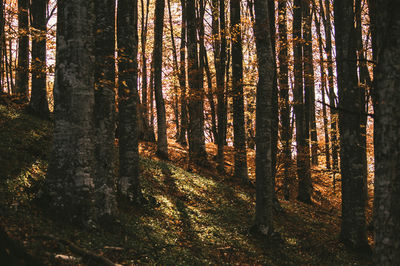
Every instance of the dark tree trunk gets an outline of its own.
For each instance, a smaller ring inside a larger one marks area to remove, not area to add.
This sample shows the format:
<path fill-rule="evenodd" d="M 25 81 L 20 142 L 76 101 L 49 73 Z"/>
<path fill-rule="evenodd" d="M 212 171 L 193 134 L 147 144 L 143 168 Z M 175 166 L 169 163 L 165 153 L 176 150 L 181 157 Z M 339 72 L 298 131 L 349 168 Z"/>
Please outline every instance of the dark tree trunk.
<path fill-rule="evenodd" d="M 115 140 L 116 119 L 115 106 L 115 4 L 115 0 L 102 0 L 95 2 L 95 13 L 96 17 L 95 24 L 95 103 L 94 111 L 95 119 L 96 136 L 95 153 L 96 159 L 95 172 L 96 206 L 99 216 L 112 215 L 116 212 L 116 205 L 114 185 L 116 173 L 115 172 L 116 161 Z"/>
<path fill-rule="evenodd" d="M 4 80 L 5 68 L 5 64 L 3 59 L 5 46 L 5 38 L 4 33 L 5 35 L 4 27 L 5 23 L 4 18 L 4 5 L 3 0 L 0 0 L 0 95 L 4 93 L 3 88 L 4 90 Z"/>
<path fill-rule="evenodd" d="M 285 200 L 288 200 L 290 196 L 289 187 L 291 181 L 290 170 L 292 166 L 291 143 L 292 135 L 291 137 L 290 120 L 290 113 L 288 69 L 288 52 L 287 29 L 287 19 L 286 15 L 287 5 L 287 0 L 283 1 L 279 1 L 278 7 L 279 11 L 279 20 L 278 24 L 280 49 L 279 50 L 279 83 L 280 91 L 279 89 L 280 99 L 280 109 L 281 131 L 280 133 L 283 152 L 284 187 L 283 187 Z"/>
<path fill-rule="evenodd" d="M 294 112 L 296 119 L 296 132 L 297 154 L 297 173 L 299 181 L 298 188 L 298 200 L 307 203 L 311 203 L 311 194 L 312 188 L 310 168 L 310 152 L 307 140 L 308 135 L 305 114 L 305 110 L 303 92 L 303 78 L 302 55 L 302 39 L 301 35 L 302 29 L 302 0 L 295 0 L 294 3 L 293 24 L 294 68 Z"/>
<path fill-rule="evenodd" d="M 81 0 L 77 1 L 62 1 L 58 2 L 57 33 L 56 68 L 54 89 L 55 117 L 53 147 L 46 180 L 46 193 L 49 198 L 47 201 L 54 214 L 69 220 L 87 224 L 93 219 L 93 203 L 94 180 L 93 176 L 94 148 L 93 138 L 94 132 L 93 118 L 94 100 L 94 62 L 93 58 L 94 38 L 93 34 L 94 12 L 93 1 Z"/>
<path fill-rule="evenodd" d="M 256 113 L 256 204 L 255 229 L 260 233 L 266 236 L 270 236 L 273 232 L 273 197 L 274 193 L 272 169 L 272 126 L 274 118 L 272 112 L 272 97 L 274 81 L 274 72 L 270 71 L 275 67 L 273 57 L 269 22 L 268 0 L 255 0 L 255 31 L 257 54 L 259 77 L 257 88 Z"/>
<path fill-rule="evenodd" d="M 310 6 L 312 1 L 308 0 L 303 2 L 303 10 L 304 18 L 303 16 L 304 24 L 303 33 L 304 43 L 303 47 L 304 59 L 303 57 L 304 65 L 304 78 L 305 100 L 305 115 L 307 131 L 306 132 L 306 138 L 309 143 L 308 146 L 312 145 L 311 146 L 311 161 L 314 166 L 318 164 L 318 145 L 316 124 L 315 109 L 315 88 L 314 77 L 313 58 L 312 35 L 312 15 Z"/>
<path fill-rule="evenodd" d="M 165 106 L 162 89 L 162 52 L 164 17 L 164 8 L 165 4 L 164 0 L 156 0 L 155 11 L 155 18 L 154 41 L 153 59 L 154 75 L 154 90 L 156 103 L 157 115 L 157 155 L 162 158 L 168 159 L 168 149 L 166 123 L 166 115 Z"/>
<path fill-rule="evenodd" d="M 137 0 L 118 0 L 117 16 L 117 33 L 118 59 L 118 95 L 119 117 L 119 127 L 120 131 L 119 142 L 119 174 L 120 178 L 119 182 L 121 194 L 130 200 L 139 203 L 143 203 L 143 196 L 141 190 L 139 178 L 138 130 L 137 105 L 138 101 L 137 80 L 137 60 L 138 44 L 137 21 Z"/>
<path fill-rule="evenodd" d="M 179 137 L 178 142 L 182 145 L 186 145 L 187 143 L 186 137 L 188 124 L 187 117 L 187 110 L 186 87 L 186 50 L 185 52 L 186 46 L 186 0 L 181 0 L 182 15 L 181 24 L 181 33 L 180 56 L 179 77 L 179 81 L 181 93 L 180 101 L 181 107 L 181 124 Z"/>
<path fill-rule="evenodd" d="M 243 65 L 242 44 L 241 29 L 240 0 L 230 0 L 230 24 L 232 51 L 231 55 L 232 57 L 232 87 L 233 109 L 234 148 L 234 177 L 240 180 L 248 180 L 246 141 L 244 114 L 243 83 Z"/>
<path fill-rule="evenodd" d="M 32 19 L 31 23 L 32 29 L 32 51 L 31 55 L 32 59 L 31 65 L 32 77 L 32 87 L 31 96 L 29 104 L 29 110 L 34 114 L 43 117 L 48 117 L 49 111 L 47 96 L 47 84 L 46 79 L 47 75 L 46 62 L 46 37 L 47 21 L 46 17 L 47 5 L 47 0 L 32 0 L 31 8 L 30 10 Z"/>
<path fill-rule="evenodd" d="M 203 47 L 204 51 L 205 51 L 204 56 L 204 66 L 206 74 L 207 80 L 208 91 L 207 92 L 207 98 L 210 106 L 211 118 L 211 123 L 213 138 L 213 142 L 216 143 L 218 138 L 217 129 L 216 115 L 214 97 L 214 93 L 212 81 L 212 76 L 208 61 L 208 55 L 205 49 L 205 47 Z"/>
<path fill-rule="evenodd" d="M 377 104 L 375 112 L 377 120 L 375 125 L 377 134 L 376 139 L 375 202 L 376 206 L 375 233 L 375 254 L 374 259 L 376 265 L 396 265 L 400 263 L 400 146 L 399 136 L 400 120 L 400 96 L 399 92 L 400 86 L 400 80 L 399 73 L 400 65 L 398 59 L 400 55 L 399 44 L 400 46 L 400 20 L 398 15 L 400 12 L 400 7 L 396 1 L 389 1 L 376 0 L 376 33 L 376 45 L 378 53 L 376 57 L 378 60 L 376 70 L 376 90 Z"/>
<path fill-rule="evenodd" d="M 18 0 L 18 54 L 18 64 L 16 78 L 16 84 L 18 96 L 23 101 L 27 101 L 29 92 L 29 34 L 29 22 L 28 18 L 29 0 Z"/>
<path fill-rule="evenodd" d="M 366 235 L 365 212 L 366 203 L 364 182 L 366 177 L 361 153 L 366 151 L 362 149 L 361 122 L 362 116 L 365 115 L 360 112 L 361 108 L 361 90 L 358 84 L 357 75 L 356 46 L 354 22 L 353 1 L 336 1 L 334 6 L 335 20 L 335 34 L 337 66 L 339 101 L 340 158 L 341 173 L 342 181 L 342 210 L 341 239 L 345 244 L 358 249 L 369 249 Z"/>
<path fill-rule="evenodd" d="M 189 156 L 191 161 L 195 163 L 203 163 L 206 158 L 205 141 L 204 135 L 203 102 L 204 95 L 202 75 L 198 57 L 197 36 L 197 29 L 196 8 L 194 0 L 187 0 L 187 38 L 188 60 L 188 69 L 189 93 L 189 129 Z"/>

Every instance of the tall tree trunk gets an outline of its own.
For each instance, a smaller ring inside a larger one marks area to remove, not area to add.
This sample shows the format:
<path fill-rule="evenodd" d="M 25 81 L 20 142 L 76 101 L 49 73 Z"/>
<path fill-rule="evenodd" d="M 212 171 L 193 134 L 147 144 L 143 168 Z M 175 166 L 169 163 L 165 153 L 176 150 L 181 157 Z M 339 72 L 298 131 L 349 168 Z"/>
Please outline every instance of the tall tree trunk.
<path fill-rule="evenodd" d="M 332 158 L 332 167 L 334 176 L 333 177 L 335 183 L 335 174 L 339 172 L 338 149 L 338 144 L 337 127 L 338 115 L 335 90 L 334 81 L 333 65 L 332 42 L 331 34 L 332 32 L 331 25 L 330 4 L 330 0 L 325 0 L 326 16 L 323 8 L 320 9 L 322 13 L 321 16 L 324 21 L 324 27 L 326 44 L 326 48 L 328 67 L 328 78 L 329 96 L 329 100 L 331 120 L 331 136 Z M 320 0 L 320 5 L 322 8 L 322 0 Z"/>
<path fill-rule="evenodd" d="M 362 141 L 361 130 L 361 116 L 366 114 L 360 113 L 361 107 L 360 95 L 361 91 L 358 85 L 357 74 L 356 48 L 353 7 L 353 1 L 335 1 L 334 7 L 335 21 L 335 34 L 337 66 L 339 101 L 339 119 L 340 141 L 340 159 L 342 183 L 342 220 L 340 237 L 345 244 L 358 249 L 369 249 L 366 234 L 365 209 L 366 204 L 364 183 L 366 178 L 364 169 L 364 165 L 361 154 L 363 151 L 361 145 Z"/>
<path fill-rule="evenodd" d="M 29 42 L 29 22 L 28 18 L 29 0 L 18 0 L 18 54 L 18 63 L 16 81 L 17 92 L 22 101 L 27 101 L 29 92 Z"/>
<path fill-rule="evenodd" d="M 375 112 L 377 120 L 375 125 L 377 134 L 376 139 L 375 202 L 376 206 L 375 233 L 375 255 L 374 257 L 376 265 L 396 265 L 400 263 L 400 170 L 399 164 L 400 160 L 400 143 L 399 139 L 400 117 L 400 97 L 399 90 L 400 80 L 399 73 L 400 65 L 398 59 L 400 55 L 399 44 L 400 46 L 400 20 L 398 15 L 400 12 L 400 7 L 396 1 L 389 1 L 376 0 L 376 26 L 376 46 L 378 53 L 376 57 L 378 60 L 376 68 L 376 98 L 377 108 Z"/>
<path fill-rule="evenodd" d="M 302 39 L 301 35 L 302 29 L 302 0 L 294 0 L 293 25 L 293 33 L 294 65 L 294 112 L 296 119 L 296 132 L 297 154 L 297 173 L 299 181 L 298 188 L 298 200 L 307 203 L 311 204 L 311 192 L 312 188 L 310 168 L 310 155 L 309 146 L 307 140 L 307 128 L 305 114 L 305 110 L 303 94 L 303 78 L 302 55 Z"/>
<path fill-rule="evenodd" d="M 287 29 L 287 18 L 286 14 L 287 6 L 287 0 L 283 1 L 279 1 L 278 5 L 279 13 L 279 20 L 278 24 L 280 49 L 279 50 L 279 86 L 280 102 L 281 104 L 280 109 L 281 131 L 280 133 L 284 159 L 283 158 L 284 182 L 284 196 L 287 201 L 290 197 L 289 186 L 291 182 L 290 170 L 292 166 L 291 145 L 291 138 L 292 140 L 290 125 L 290 113 L 288 69 L 288 52 Z"/>
<path fill-rule="evenodd" d="M 187 118 L 187 111 L 186 88 L 186 50 L 185 52 L 186 46 L 186 0 L 181 0 L 182 17 L 181 22 L 181 34 L 180 55 L 179 76 L 179 80 L 181 95 L 180 94 L 181 114 L 181 124 L 179 137 L 178 142 L 182 145 L 186 145 L 187 143 L 186 139 L 188 123 Z"/>
<path fill-rule="evenodd" d="M 154 88 L 156 104 L 157 114 L 157 155 L 162 158 L 168 159 L 168 151 L 166 117 L 165 104 L 164 102 L 162 88 L 162 52 L 164 17 L 164 8 L 165 4 L 164 0 L 156 0 L 155 13 L 154 43 L 153 57 L 154 77 Z"/>
<path fill-rule="evenodd" d="M 47 0 L 32 0 L 32 2 L 30 10 L 32 19 L 31 24 L 32 28 L 32 51 L 31 55 L 32 59 L 31 65 L 32 73 L 32 88 L 29 106 L 30 111 L 34 114 L 43 117 L 48 117 L 49 111 L 47 96 L 47 84 L 46 75 L 47 71 L 46 50 L 47 18 L 46 20 Z"/>
<path fill-rule="evenodd" d="M 272 126 L 273 122 L 272 105 L 272 94 L 274 79 L 274 73 L 270 70 L 275 67 L 274 64 L 270 34 L 268 4 L 268 0 L 255 0 L 255 32 L 257 53 L 258 73 L 258 78 L 256 106 L 256 200 L 255 229 L 260 233 L 266 236 L 270 236 L 273 232 L 273 197 L 274 193 L 272 169 Z"/>
<path fill-rule="evenodd" d="M 204 55 L 204 64 L 207 80 L 208 91 L 207 92 L 207 98 L 210 106 L 211 118 L 211 122 L 213 138 L 214 143 L 216 143 L 218 138 L 217 128 L 216 115 L 214 99 L 214 93 L 213 89 L 212 76 L 208 61 L 208 56 L 204 46 L 203 44 L 203 48 L 205 52 Z"/>
<path fill-rule="evenodd" d="M 191 161 L 195 163 L 203 163 L 206 158 L 205 141 L 203 127 L 204 129 L 203 110 L 203 99 L 204 95 L 202 75 L 198 59 L 197 34 L 196 6 L 194 0 L 187 0 L 187 38 L 188 60 L 189 101 L 189 156 Z"/>
<path fill-rule="evenodd" d="M 244 115 L 243 83 L 243 59 L 242 48 L 241 25 L 240 0 L 230 0 L 230 25 L 232 49 L 232 87 L 233 109 L 234 148 L 234 177 L 241 180 L 247 180 L 248 178 L 247 162 L 246 139 Z"/>
<path fill-rule="evenodd" d="M 311 4 L 311 0 L 307 0 L 303 2 L 304 24 L 303 32 L 304 42 L 303 48 L 304 58 L 304 76 L 305 98 L 305 109 L 306 127 L 308 127 L 306 134 L 307 134 L 307 140 L 311 146 L 311 161 L 313 165 L 318 165 L 318 144 L 316 124 L 315 109 L 315 89 L 314 76 L 313 59 L 312 26 L 312 15 L 310 6 Z"/>
<path fill-rule="evenodd" d="M 4 18 L 4 4 L 3 0 L 0 0 L 0 94 L 2 94 L 4 93 L 3 88 L 4 90 L 4 77 L 5 71 L 4 56 L 5 42 L 4 33 L 5 35 L 4 26 L 5 25 Z"/>
<path fill-rule="evenodd" d="M 143 203 L 143 196 L 141 190 L 139 178 L 138 130 L 137 104 L 138 102 L 137 79 L 137 62 L 138 44 L 137 21 L 137 0 L 118 0 L 117 11 L 117 28 L 118 64 L 118 96 L 120 137 L 119 138 L 119 155 L 120 159 L 119 176 L 120 193 L 132 201 L 139 203 Z"/>
<path fill-rule="evenodd" d="M 116 173 L 115 172 L 116 161 L 115 154 L 115 131 L 116 127 L 115 98 L 115 0 L 104 0 L 95 2 L 95 13 L 96 15 L 95 26 L 95 103 L 94 112 L 95 116 L 96 138 L 95 154 L 96 158 L 95 177 L 96 201 L 97 209 L 99 212 L 98 216 L 106 216 L 115 214 L 116 210 L 116 203 L 114 187 Z"/>
<path fill-rule="evenodd" d="M 93 58 L 94 38 L 93 34 L 94 12 L 94 1 L 79 0 L 75 1 L 62 1 L 58 2 L 56 61 L 56 68 L 54 94 L 55 108 L 53 147 L 46 180 L 46 194 L 50 197 L 47 201 L 54 214 L 76 222 L 88 224 L 94 215 L 92 206 L 94 185 L 93 171 L 94 151 L 93 137 L 94 133 L 93 117 L 94 101 L 94 63 Z"/>

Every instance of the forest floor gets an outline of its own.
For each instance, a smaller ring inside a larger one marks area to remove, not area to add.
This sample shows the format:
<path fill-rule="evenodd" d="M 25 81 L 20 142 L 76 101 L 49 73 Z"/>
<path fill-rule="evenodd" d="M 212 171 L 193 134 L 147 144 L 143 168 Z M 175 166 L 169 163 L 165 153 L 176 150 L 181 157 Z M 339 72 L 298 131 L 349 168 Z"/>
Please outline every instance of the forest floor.
<path fill-rule="evenodd" d="M 10 237 L 23 244 L 26 250 L 47 265 L 98 265 L 79 254 L 82 250 L 96 254 L 122 265 L 154 264 L 171 265 L 202 265 L 206 264 L 233 265 L 371 265 L 371 259 L 348 250 L 338 241 L 340 225 L 340 203 L 339 182 L 335 193 L 332 188 L 332 180 L 324 170 L 315 168 L 313 174 L 314 189 L 312 206 L 295 201 L 294 192 L 290 201 L 283 200 L 278 189 L 278 196 L 282 210 L 275 214 L 275 228 L 281 235 L 282 241 L 266 241 L 248 233 L 253 221 L 255 206 L 255 188 L 249 184 L 244 185 L 232 178 L 232 149 L 226 148 L 226 175 L 219 175 L 212 157 L 217 153 L 214 144 L 207 144 L 209 166 L 202 168 L 187 165 L 187 149 L 170 140 L 169 145 L 170 161 L 159 160 L 155 155 L 155 145 L 151 143 L 140 143 L 141 180 L 144 194 L 152 203 L 145 206 L 134 206 L 121 202 L 118 223 L 113 226 L 87 230 L 50 217 L 33 202 L 45 176 L 52 137 L 51 122 L 32 117 L 24 112 L 20 106 L 0 106 L 0 224 Z M 254 165 L 254 151 L 249 151 L 250 180 L 255 184 Z M 278 171 L 277 183 L 279 188 L 281 175 Z M 369 239 L 372 244 L 371 234 Z"/>

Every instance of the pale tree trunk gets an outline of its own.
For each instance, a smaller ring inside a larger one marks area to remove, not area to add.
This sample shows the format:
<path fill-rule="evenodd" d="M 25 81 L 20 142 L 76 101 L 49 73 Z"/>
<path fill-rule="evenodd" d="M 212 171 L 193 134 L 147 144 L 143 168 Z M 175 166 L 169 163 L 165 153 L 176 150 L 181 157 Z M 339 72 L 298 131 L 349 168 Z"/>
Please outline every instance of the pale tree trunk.
<path fill-rule="evenodd" d="M 18 0 L 18 54 L 18 62 L 16 78 L 16 84 L 18 96 L 23 101 L 27 101 L 29 92 L 29 73 L 28 75 L 29 67 L 29 22 L 28 18 L 29 8 L 29 0 Z"/>
<path fill-rule="evenodd" d="M 115 0 L 99 0 L 95 2 L 95 13 L 96 17 L 95 24 L 95 103 L 94 111 L 95 117 L 96 138 L 95 153 L 96 160 L 95 171 L 95 187 L 96 207 L 99 216 L 112 215 L 116 212 L 116 204 L 114 184 L 116 174 L 115 169 L 116 164 L 115 135 L 116 124 L 115 101 L 115 4 Z"/>
<path fill-rule="evenodd" d="M 154 74 L 154 90 L 156 103 L 157 115 L 157 155 L 162 158 L 168 159 L 168 150 L 166 122 L 166 115 L 165 106 L 162 89 L 162 52 L 164 17 L 164 8 L 165 4 L 164 0 L 156 0 L 155 11 L 155 18 L 154 41 L 153 60 Z"/>
<path fill-rule="evenodd" d="M 188 0 L 186 4 L 187 16 L 187 38 L 188 60 L 188 70 L 189 92 L 188 106 L 189 108 L 189 157 L 192 162 L 203 164 L 206 157 L 204 130 L 203 109 L 203 101 L 204 95 L 202 75 L 198 59 L 197 34 L 197 29 L 196 8 L 194 0 Z"/>
<path fill-rule="evenodd" d="M 340 147 L 340 160 L 342 184 L 342 221 L 340 239 L 347 245 L 360 250 L 368 250 L 369 246 L 367 241 L 365 216 L 366 196 L 364 183 L 366 177 L 361 153 L 366 151 L 362 149 L 361 122 L 362 116 L 365 115 L 360 112 L 361 108 L 361 90 L 358 84 L 357 75 L 356 46 L 354 22 L 353 1 L 336 1 L 334 6 L 335 20 L 335 35 L 337 66 L 339 99 L 339 113 Z"/>
<path fill-rule="evenodd" d="M 283 157 L 284 183 L 284 196 L 286 200 L 289 200 L 289 187 L 291 180 L 290 170 L 292 166 L 291 145 L 291 138 L 292 140 L 290 125 L 290 105 L 289 98 L 288 53 L 287 28 L 287 19 L 286 15 L 287 5 L 287 0 L 283 1 L 279 1 L 278 7 L 280 16 L 279 17 L 278 27 L 279 33 L 279 42 L 280 46 L 279 51 L 279 78 L 280 110 L 281 130 L 280 134 L 284 158 Z"/>
<path fill-rule="evenodd" d="M 118 95 L 119 117 L 119 127 L 120 131 L 119 142 L 119 189 L 121 194 L 130 200 L 139 203 L 144 202 L 139 179 L 138 129 L 137 105 L 138 101 L 137 80 L 137 62 L 138 44 L 137 21 L 137 0 L 119 0 L 117 11 L 117 35 L 118 57 Z"/>
<path fill-rule="evenodd" d="M 89 225 L 93 217 L 93 200 L 94 182 L 93 178 L 94 148 L 93 138 L 94 132 L 93 118 L 94 100 L 94 62 L 93 58 L 94 38 L 93 34 L 94 12 L 94 1 L 81 0 L 77 1 L 60 1 L 58 5 L 57 28 L 56 67 L 54 93 L 55 109 L 53 147 L 46 180 L 46 193 L 49 197 L 48 203 L 54 214 L 69 220 Z"/>
<path fill-rule="evenodd" d="M 31 55 L 32 59 L 31 63 L 32 79 L 32 87 L 31 96 L 29 104 L 29 109 L 32 113 L 41 117 L 49 117 L 49 110 L 47 96 L 47 83 L 46 79 L 47 75 L 46 62 L 46 37 L 47 21 L 46 17 L 47 5 L 47 0 L 32 0 L 31 8 L 30 9 L 32 21 L 31 20 L 32 42 L 32 50 Z"/>
<path fill-rule="evenodd" d="M 232 50 L 232 87 L 233 109 L 234 148 L 234 177 L 240 180 L 247 180 L 248 178 L 247 160 L 245 127 L 244 114 L 243 83 L 243 61 L 242 46 L 241 27 L 240 0 L 230 0 L 230 26 Z"/>
<path fill-rule="evenodd" d="M 255 32 L 257 53 L 258 71 L 258 78 L 256 106 L 256 201 L 255 228 L 257 232 L 269 237 L 273 232 L 273 199 L 274 195 L 272 163 L 272 126 L 273 122 L 272 105 L 272 98 L 274 78 L 274 64 L 270 34 L 270 28 L 268 16 L 268 0 L 255 0 Z"/>
<path fill-rule="evenodd" d="M 398 15 L 400 12 L 400 7 L 396 1 L 389 1 L 376 0 L 376 45 L 378 53 L 376 56 L 378 59 L 376 70 L 376 95 L 377 99 L 376 119 L 376 135 L 375 188 L 375 202 L 376 206 L 375 233 L 375 254 L 374 259 L 376 265 L 398 265 L 400 261 L 400 146 L 399 134 L 400 122 L 400 96 L 399 92 L 400 86 L 400 78 L 399 74 L 400 64 L 398 60 L 400 56 L 400 19 Z"/>
<path fill-rule="evenodd" d="M 296 120 L 296 134 L 297 156 L 297 173 L 299 181 L 298 188 L 298 195 L 297 199 L 305 203 L 311 203 L 311 194 L 312 188 L 310 168 L 310 155 L 309 146 L 307 140 L 307 126 L 305 116 L 305 110 L 303 92 L 303 82 L 302 51 L 301 35 L 302 29 L 302 0 L 294 0 L 293 23 L 294 70 L 294 112 Z"/>

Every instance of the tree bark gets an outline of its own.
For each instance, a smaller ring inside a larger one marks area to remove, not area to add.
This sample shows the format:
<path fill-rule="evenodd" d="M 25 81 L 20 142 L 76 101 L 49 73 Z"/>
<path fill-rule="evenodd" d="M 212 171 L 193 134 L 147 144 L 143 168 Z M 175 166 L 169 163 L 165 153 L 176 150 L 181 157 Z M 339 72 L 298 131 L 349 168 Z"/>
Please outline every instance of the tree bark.
<path fill-rule="evenodd" d="M 56 67 L 54 91 L 55 113 L 53 147 L 46 180 L 46 193 L 49 198 L 48 203 L 53 213 L 68 220 L 88 225 L 93 218 L 93 192 L 95 187 L 93 177 L 94 145 L 93 141 L 94 129 L 93 121 L 94 97 L 94 62 L 93 58 L 94 40 L 93 32 L 94 14 L 94 1 L 80 0 L 76 1 L 62 1 L 58 2 L 56 61 Z"/>
<path fill-rule="evenodd" d="M 18 62 L 16 78 L 16 84 L 18 97 L 23 101 L 27 101 L 29 93 L 29 34 L 29 22 L 28 18 L 29 0 L 18 0 Z"/>
<path fill-rule="evenodd" d="M 138 100 L 137 83 L 137 60 L 138 44 L 137 21 L 137 0 L 119 0 L 117 11 L 117 29 L 118 63 L 118 91 L 119 123 L 120 132 L 119 143 L 119 155 L 120 159 L 119 176 L 119 189 L 121 194 L 130 200 L 139 203 L 143 203 L 143 196 L 141 190 L 139 178 L 138 130 L 137 107 Z"/>
<path fill-rule="evenodd" d="M 29 104 L 29 109 L 32 113 L 41 117 L 49 117 L 49 110 L 47 96 L 47 79 L 46 81 L 47 74 L 46 47 L 47 21 L 46 17 L 47 5 L 47 0 L 32 0 L 32 2 L 30 10 L 32 19 L 31 23 L 32 37 L 32 50 L 31 55 L 32 59 L 31 63 L 32 79 L 32 87 L 31 96 Z"/>
<path fill-rule="evenodd" d="M 232 87 L 233 109 L 234 148 L 234 177 L 240 180 L 248 180 L 246 140 L 244 114 L 243 83 L 243 59 L 242 48 L 241 25 L 240 4 L 240 0 L 230 0 L 230 24 L 232 51 L 231 55 L 232 57 Z"/>
<path fill-rule="evenodd" d="M 154 40 L 153 58 L 154 76 L 154 90 L 156 103 L 157 115 L 157 155 L 162 158 L 168 159 L 167 127 L 166 124 L 166 115 L 165 106 L 162 89 L 162 51 L 164 19 L 164 10 L 165 4 L 164 0 L 156 0 L 155 11 L 155 17 Z"/>
<path fill-rule="evenodd" d="M 364 114 L 360 113 L 361 107 L 361 91 L 358 85 L 357 74 L 356 47 L 354 22 L 353 1 L 335 1 L 334 7 L 335 19 L 335 32 L 337 67 L 339 99 L 339 119 L 340 141 L 340 160 L 342 183 L 342 221 L 340 239 L 347 245 L 356 249 L 365 250 L 369 249 L 366 234 L 365 207 L 366 206 L 365 189 L 364 183 L 366 178 L 364 169 L 364 165 L 361 154 L 363 151 L 361 145 L 362 141 L 361 130 L 361 118 Z M 344 110 L 354 110 L 354 112 L 347 112 Z"/>
<path fill-rule="evenodd" d="M 400 96 L 399 92 L 400 82 L 399 72 L 400 66 L 398 59 L 400 55 L 399 47 L 400 43 L 400 20 L 398 15 L 400 11 L 400 7 L 396 1 L 389 1 L 376 0 L 374 4 L 376 4 L 376 43 L 377 52 L 376 57 L 378 60 L 376 68 L 376 98 L 377 108 L 375 112 L 377 120 L 375 125 L 377 136 L 376 135 L 375 194 L 376 215 L 375 224 L 375 254 L 374 259 L 376 265 L 396 265 L 400 263 L 400 163 L 400 143 L 399 139 L 400 117 Z"/>

